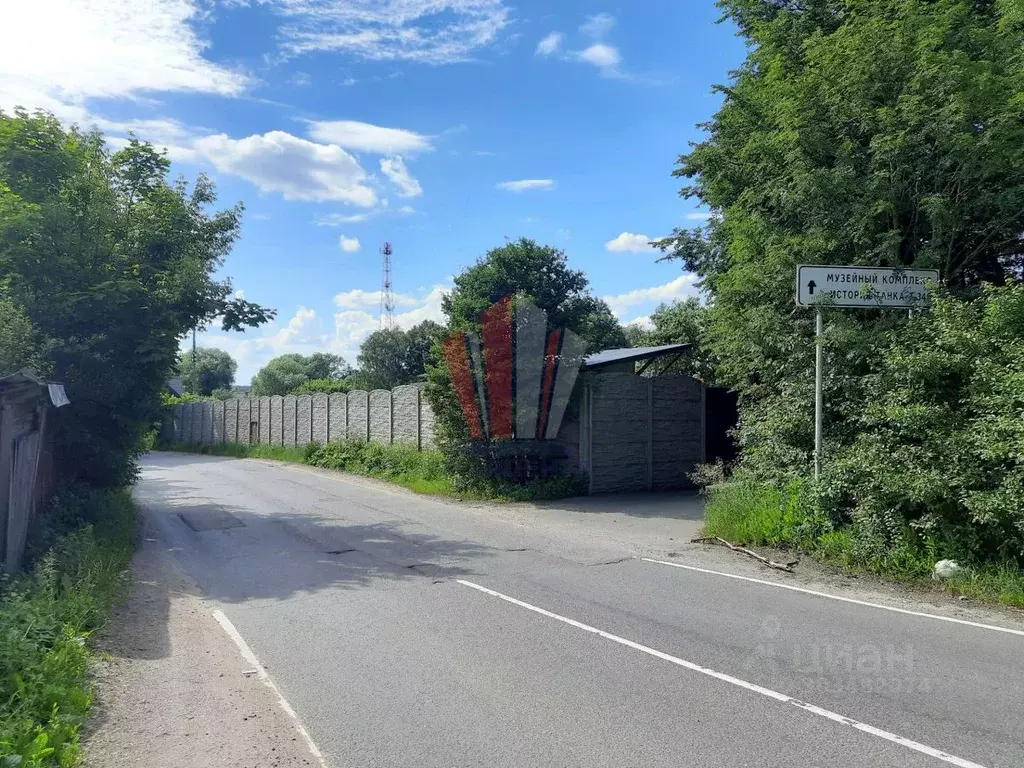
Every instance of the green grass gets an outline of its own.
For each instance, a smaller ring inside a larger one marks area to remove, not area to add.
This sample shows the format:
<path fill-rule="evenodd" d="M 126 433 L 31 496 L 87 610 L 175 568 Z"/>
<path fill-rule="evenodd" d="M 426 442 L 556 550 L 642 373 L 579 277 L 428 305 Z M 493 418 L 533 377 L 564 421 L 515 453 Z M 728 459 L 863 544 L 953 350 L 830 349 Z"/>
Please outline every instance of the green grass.
<path fill-rule="evenodd" d="M 93 656 L 88 637 L 105 621 L 114 602 L 120 598 L 127 583 L 127 570 L 136 542 L 136 517 L 128 489 L 107 491 L 85 490 L 63 492 L 57 496 L 47 527 L 35 541 L 36 555 L 31 573 L 0 582 L 0 768 L 35 768 L 73 765 L 80 759 L 79 734 L 92 704 L 86 675 Z"/>
<path fill-rule="evenodd" d="M 522 501 L 562 498 L 585 493 L 587 488 L 580 477 L 565 477 L 522 484 L 483 480 L 469 481 L 446 472 L 443 454 L 434 450 L 419 450 L 407 444 L 385 444 L 360 441 L 338 441 L 323 445 L 311 444 L 304 447 L 234 444 L 220 444 L 199 446 L 181 443 L 159 446 L 163 450 L 247 458 L 263 458 L 303 464 L 375 478 L 398 484 L 417 493 L 471 500 Z"/>
<path fill-rule="evenodd" d="M 933 584 L 930 577 L 935 560 L 941 559 L 937 545 L 914 544 L 909 534 L 905 542 L 883 547 L 866 547 L 859 545 L 852 527 L 835 527 L 828 520 L 814 513 L 802 483 L 795 481 L 782 489 L 751 482 L 728 483 L 709 488 L 705 514 L 704 535 L 717 536 L 736 544 L 773 546 L 798 550 L 825 562 L 853 571 L 869 572 L 904 583 L 925 586 Z M 982 601 L 1024 608 L 1024 571 L 1014 563 L 968 563 L 963 574 L 942 583 L 947 591 Z"/>

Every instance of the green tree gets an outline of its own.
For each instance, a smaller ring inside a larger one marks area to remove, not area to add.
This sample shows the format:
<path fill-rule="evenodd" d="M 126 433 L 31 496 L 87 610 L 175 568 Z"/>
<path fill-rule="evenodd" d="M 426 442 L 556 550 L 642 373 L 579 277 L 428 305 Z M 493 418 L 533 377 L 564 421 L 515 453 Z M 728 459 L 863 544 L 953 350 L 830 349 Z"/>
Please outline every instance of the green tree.
<path fill-rule="evenodd" d="M 567 327 L 583 337 L 591 351 L 624 346 L 626 342 L 624 332 L 605 302 L 589 294 L 589 281 L 582 271 L 569 269 L 564 251 L 523 238 L 492 250 L 456 277 L 454 289 L 443 298 L 442 308 L 451 329 L 478 330 L 480 314 L 505 296 L 520 295 L 548 312 L 549 323 L 556 327 Z"/>
<path fill-rule="evenodd" d="M 351 372 L 349 368 L 342 357 L 327 353 L 318 353 L 308 356 L 294 353 L 290 353 L 272 359 L 254 376 L 250 392 L 251 396 L 281 395 L 295 393 L 298 389 L 312 380 L 333 380 L 342 379 Z"/>
<path fill-rule="evenodd" d="M 749 43 L 749 54 L 730 85 L 719 88 L 724 104 L 706 127 L 707 137 L 681 158 L 675 175 L 692 180 L 681 194 L 697 198 L 717 213 L 704 230 L 678 230 L 660 246 L 700 277 L 713 298 L 707 345 L 718 361 L 717 379 L 741 392 L 741 440 L 746 465 L 766 474 L 802 473 L 810 460 L 813 443 L 813 314 L 793 306 L 796 263 L 936 267 L 952 290 L 970 293 L 979 281 L 1002 282 L 1022 276 L 1024 254 L 1024 122 L 1020 118 L 1024 86 L 1024 16 L 1018 3 L 1000 0 L 722 0 L 721 7 Z M 826 436 L 836 447 L 856 437 L 866 377 L 876 371 L 886 332 L 907 322 L 899 313 L 867 310 L 827 312 Z"/>
<path fill-rule="evenodd" d="M 425 374 L 427 362 L 431 347 L 443 334 L 443 326 L 428 320 L 412 327 L 407 331 L 398 328 L 380 330 L 373 333 L 364 341 L 358 356 L 358 376 L 363 386 L 372 389 L 391 389 L 399 385 L 408 383 Z"/>
<path fill-rule="evenodd" d="M 13 115 L 0 113 L 0 313 L 15 320 L 21 351 L 6 350 L 5 368 L 22 368 L 22 361 L 36 367 L 40 374 L 63 382 L 73 405 L 54 413 L 58 465 L 67 479 L 103 484 L 123 483 L 133 477 L 134 461 L 159 410 L 166 378 L 175 366 L 180 342 L 188 330 L 221 316 L 225 330 L 263 323 L 273 312 L 253 303 L 234 300 L 230 281 L 213 279 L 239 232 L 241 205 L 217 213 L 209 210 L 216 199 L 214 186 L 201 174 L 190 189 L 184 178 L 168 183 L 169 161 L 147 144 L 132 139 L 124 149 L 110 154 L 100 135 L 63 128 L 52 115 L 16 110 Z"/>
<path fill-rule="evenodd" d="M 211 395 L 215 389 L 230 389 L 234 381 L 237 364 L 229 353 L 217 348 L 201 347 L 196 350 L 194 362 L 192 351 L 184 352 L 178 365 L 178 373 L 187 391 L 194 394 Z"/>

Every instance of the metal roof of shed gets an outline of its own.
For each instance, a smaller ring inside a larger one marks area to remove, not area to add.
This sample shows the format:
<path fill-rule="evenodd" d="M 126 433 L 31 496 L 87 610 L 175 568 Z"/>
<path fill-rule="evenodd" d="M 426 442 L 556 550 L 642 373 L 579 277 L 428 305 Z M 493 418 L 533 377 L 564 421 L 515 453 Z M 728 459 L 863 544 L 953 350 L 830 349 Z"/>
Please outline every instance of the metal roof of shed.
<path fill-rule="evenodd" d="M 680 343 L 653 347 L 621 348 L 605 350 L 590 355 L 585 358 L 583 364 L 583 369 L 592 369 L 611 364 L 633 361 L 646 360 L 687 351 L 693 346 L 688 343 Z"/>

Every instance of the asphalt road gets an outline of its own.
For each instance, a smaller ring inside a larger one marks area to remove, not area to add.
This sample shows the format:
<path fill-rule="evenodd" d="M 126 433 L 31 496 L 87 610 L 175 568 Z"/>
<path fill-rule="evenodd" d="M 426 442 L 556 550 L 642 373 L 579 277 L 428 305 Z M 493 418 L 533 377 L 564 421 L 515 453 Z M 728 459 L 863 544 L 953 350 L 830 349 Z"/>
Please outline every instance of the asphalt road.
<path fill-rule="evenodd" d="M 537 507 L 455 504 L 419 497 L 383 485 L 295 466 L 178 454 L 147 456 L 137 494 L 159 539 L 181 570 L 197 581 L 211 608 L 222 610 L 296 712 L 330 768 L 493 766 L 1024 766 L 1024 621 L 939 599 L 924 602 L 834 579 L 780 575 L 734 554 L 687 544 L 699 525 L 699 503 L 688 496 L 599 498 Z M 841 600 L 781 587 L 777 583 L 848 598 Z"/>

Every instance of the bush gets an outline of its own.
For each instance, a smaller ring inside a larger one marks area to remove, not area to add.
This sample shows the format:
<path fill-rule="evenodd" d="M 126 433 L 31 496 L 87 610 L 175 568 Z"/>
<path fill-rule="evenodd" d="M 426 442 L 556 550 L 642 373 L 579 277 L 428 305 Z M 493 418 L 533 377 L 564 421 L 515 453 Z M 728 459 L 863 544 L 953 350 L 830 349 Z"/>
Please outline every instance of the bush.
<path fill-rule="evenodd" d="M 937 560 L 946 557 L 977 564 L 991 562 L 1019 564 L 1024 560 L 1024 356 L 1024 285 L 1001 287 L 988 287 L 973 301 L 939 296 L 931 311 L 918 315 L 902 330 L 892 333 L 878 373 L 868 379 L 866 403 L 859 418 L 857 438 L 826 465 L 822 500 L 835 518 L 849 522 L 862 560 L 892 559 L 895 551 L 927 552 Z"/>
<path fill-rule="evenodd" d="M 134 509 L 128 491 L 64 491 L 55 499 L 54 514 L 42 536 L 51 543 L 37 559 L 30 574 L 0 584 L 0 756 L 0 767 L 73 766 L 79 757 L 78 734 L 86 718 L 92 699 L 85 679 L 91 656 L 87 638 L 101 625 L 126 584 L 126 572 L 134 546 L 136 533 Z"/>

